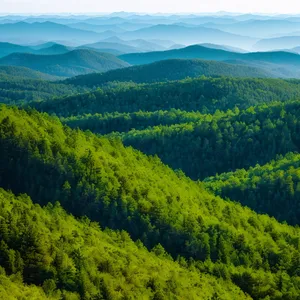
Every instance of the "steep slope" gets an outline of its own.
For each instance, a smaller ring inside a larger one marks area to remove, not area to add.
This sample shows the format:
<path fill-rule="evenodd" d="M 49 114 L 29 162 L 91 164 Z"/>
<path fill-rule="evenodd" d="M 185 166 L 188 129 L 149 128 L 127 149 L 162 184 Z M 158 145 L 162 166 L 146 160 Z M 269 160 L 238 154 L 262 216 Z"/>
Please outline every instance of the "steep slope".
<path fill-rule="evenodd" d="M 2 237 L 0 247 L 1 258 L 0 263 L 10 275 L 11 280 L 18 272 L 19 280 L 13 283 L 0 274 L 0 296 L 7 300 L 12 296 L 30 299 L 51 299 L 123 299 L 129 297 L 133 299 L 173 298 L 182 299 L 206 299 L 215 295 L 229 300 L 233 298 L 250 299 L 229 281 L 215 279 L 211 276 L 202 274 L 195 269 L 193 271 L 181 266 L 169 257 L 161 246 L 154 248 L 152 252 L 148 252 L 140 242 L 135 244 L 126 232 L 101 231 L 96 223 L 92 223 L 86 218 L 78 221 L 63 210 L 58 203 L 43 208 L 32 203 L 29 197 L 24 195 L 17 197 L 0 189 L 0 214 L 1 220 L 0 233 Z M 31 286 L 25 288 L 22 284 L 22 280 Z"/>
<path fill-rule="evenodd" d="M 291 224 L 300 224 L 300 210 L 299 206 L 300 200 L 300 154 L 287 153 L 284 157 L 280 156 L 276 159 L 262 166 L 258 165 L 247 170 L 241 169 L 234 172 L 224 173 L 213 177 L 205 178 L 205 184 L 207 188 L 217 194 L 239 202 L 250 207 L 256 211 L 269 214 L 281 221 L 285 221 Z"/>
<path fill-rule="evenodd" d="M 93 92 L 79 95 L 30 104 L 38 110 L 51 113 L 55 113 L 59 116 L 74 116 L 86 113 L 136 112 L 140 110 L 152 112 L 159 110 L 168 110 L 172 108 L 188 111 L 199 111 L 205 113 L 213 113 L 217 110 L 224 110 L 237 108 L 244 109 L 260 103 L 269 103 L 277 100 L 286 101 L 292 99 L 296 99 L 300 97 L 300 80 L 262 79 L 234 78 L 227 77 L 221 78 L 207 78 L 190 79 L 164 83 L 158 83 L 146 85 L 128 84 L 119 84 L 115 89 L 99 89 Z"/>
<path fill-rule="evenodd" d="M 60 199 L 62 206 L 78 216 L 86 215 L 106 227 L 126 229 L 134 240 L 141 239 L 149 249 L 160 243 L 173 257 L 182 256 L 191 259 L 192 266 L 207 273 L 229 279 L 255 299 L 268 297 L 274 299 L 289 297 L 296 298 L 300 290 L 298 277 L 299 271 L 299 229 L 284 225 L 266 216 L 262 216 L 231 202 L 227 202 L 206 192 L 199 183 L 191 181 L 181 173 L 175 173 L 156 158 L 149 158 L 130 148 L 126 148 L 119 142 L 72 130 L 61 125 L 59 121 L 33 111 L 27 113 L 14 108 L 1 107 L 0 122 L 1 186 L 18 193 L 27 192 L 35 202 L 44 204 Z M 62 263 L 62 272 L 66 267 L 73 275 L 72 262 L 68 260 Z M 59 245 L 69 240 L 66 235 L 62 240 L 58 237 L 55 244 Z M 81 233 L 68 230 L 76 238 Z M 38 244 L 49 239 L 40 236 Z M 78 241 L 79 245 L 88 245 L 82 241 L 83 237 Z M 184 259 L 178 258 L 183 264 L 189 265 Z M 109 250 L 105 249 L 106 255 L 111 256 Z M 67 286 L 72 288 L 72 282 L 68 281 Z M 165 269 L 160 264 L 159 273 Z M 55 219 L 54 226 L 60 225 Z M 93 258 L 87 253 L 88 260 Z M 145 261 L 137 264 L 142 266 Z M 50 257 L 47 264 L 52 262 Z M 188 287 L 189 292 L 193 291 Z"/>
<path fill-rule="evenodd" d="M 48 56 L 40 55 L 16 53 L 0 59 L 0 65 L 8 65 L 28 67 L 35 70 L 53 75 L 66 77 L 89 73 L 97 71 L 100 72 L 123 67 L 128 66 L 128 64 L 110 54 L 104 53 L 99 53 L 94 51 L 81 49 L 82 50 L 76 50 L 60 55 L 46 55 Z"/>
<path fill-rule="evenodd" d="M 15 274 L 11 276 L 7 276 L 5 275 L 5 271 L 1 266 L 0 269 L 0 297 L 1 299 L 10 300 L 22 299 L 41 300 L 49 299 L 46 295 L 41 287 L 38 287 L 33 285 L 27 286 L 29 285 L 24 285 L 17 274 Z"/>
<path fill-rule="evenodd" d="M 271 77 L 271 74 L 259 69 L 246 66 L 232 65 L 220 62 L 196 60 L 171 59 L 169 60 L 156 62 L 151 64 L 131 67 L 118 70 L 109 71 L 105 73 L 97 74 L 91 74 L 68 79 L 64 82 L 76 85 L 89 86 L 91 87 L 96 86 L 101 86 L 113 81 L 124 82 L 132 81 L 138 83 L 146 83 L 159 82 L 183 79 L 187 77 L 212 76 L 252 77 Z"/>

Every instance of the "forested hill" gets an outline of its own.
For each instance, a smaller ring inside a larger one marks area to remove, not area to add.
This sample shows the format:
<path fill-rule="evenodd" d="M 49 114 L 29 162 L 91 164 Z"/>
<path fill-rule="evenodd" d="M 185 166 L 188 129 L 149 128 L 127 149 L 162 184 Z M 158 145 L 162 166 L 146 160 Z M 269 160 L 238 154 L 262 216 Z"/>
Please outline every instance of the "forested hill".
<path fill-rule="evenodd" d="M 189 176 L 195 179 L 202 179 L 208 176 L 241 168 L 247 168 L 256 164 L 264 164 L 276 157 L 277 154 L 284 154 L 290 151 L 300 151 L 300 101 L 293 102 L 266 104 L 240 111 L 236 108 L 226 114 L 218 113 L 210 117 L 202 118 L 195 122 L 165 126 L 158 126 L 139 131 L 133 130 L 123 134 L 115 134 L 121 137 L 126 145 L 131 145 L 147 154 L 158 155 L 163 161 L 174 169 L 181 169 Z"/>
<path fill-rule="evenodd" d="M 224 173 L 213 177 L 205 178 L 205 186 L 216 194 L 226 197 L 239 202 L 250 207 L 259 212 L 267 213 L 275 217 L 281 221 L 286 221 L 291 224 L 295 225 L 300 224 L 300 210 L 299 206 L 300 198 L 300 154 L 289 153 L 284 156 L 279 156 L 274 160 L 262 166 L 258 165 L 252 167 L 247 170 L 241 169 L 234 172 Z"/>
<path fill-rule="evenodd" d="M 161 111 L 149 112 L 141 111 L 129 113 L 120 113 L 116 112 L 112 113 L 97 114 L 84 114 L 77 116 L 73 116 L 66 118 L 61 117 L 61 121 L 72 128 L 79 128 L 83 130 L 89 130 L 95 133 L 106 134 L 113 132 L 127 132 L 133 129 L 140 130 L 146 129 L 146 128 L 159 125 L 170 125 L 191 122 L 195 122 L 200 119 L 206 118 L 211 119 L 211 115 L 205 115 L 198 112 L 189 112 L 173 109 L 166 111 Z"/>
<path fill-rule="evenodd" d="M 145 249 L 141 242 L 134 243 L 126 232 L 101 231 L 97 224 L 90 222 L 86 217 L 79 221 L 65 212 L 58 203 L 42 208 L 38 205 L 34 205 L 29 197 L 23 195 L 18 197 L 0 189 L 0 232 L 1 236 L 0 251 L 1 255 L 0 280 L 1 284 L 0 293 L 0 298 L 5 300 L 16 299 L 28 299 L 32 300 L 51 299 L 119 299 L 130 298 L 133 294 L 135 299 L 168 299 L 176 297 L 182 299 L 206 299 L 214 297 L 221 297 L 228 300 L 234 299 L 250 299 L 236 286 L 228 280 L 218 279 L 205 274 L 194 268 L 188 268 L 179 263 L 172 260 L 161 246 L 157 246 L 150 252 Z M 25 284 L 32 284 L 28 286 L 22 284 L 22 278 Z"/>
<path fill-rule="evenodd" d="M 300 300 L 300 53 L 293 35 L 300 27 L 300 17 L 287 15 L 271 16 L 257 14 L 175 15 L 116 12 L 105 15 L 15 15 L 0 16 L 0 142 L 0 300 L 268 300 Z M 267 49 L 266 43 L 277 34 L 280 47 Z"/>
<path fill-rule="evenodd" d="M 150 83 L 184 79 L 188 77 L 211 76 L 221 76 L 244 77 L 273 77 L 273 75 L 261 69 L 252 67 L 235 65 L 214 61 L 206 61 L 194 59 L 171 59 L 169 60 L 161 61 L 146 65 L 136 66 L 114 70 L 103 73 L 83 75 L 68 79 L 64 82 L 76 85 L 87 86 L 91 87 L 104 85 L 110 82 L 128 82 L 130 81 L 138 83 Z"/>
<path fill-rule="evenodd" d="M 58 120 L 34 111 L 27 112 L 13 108 L 2 106 L 0 116 L 0 154 L 1 162 L 0 185 L 16 194 L 23 193 L 29 194 L 34 202 L 45 204 L 59 200 L 64 208 L 76 216 L 86 215 L 95 221 L 99 221 L 101 226 L 126 230 L 134 240 L 140 239 L 149 250 L 160 243 L 173 258 L 180 256 L 179 261 L 186 266 L 227 280 L 238 286 L 253 298 L 258 300 L 272 294 L 273 299 L 291 297 L 296 299 L 300 291 L 298 276 L 299 272 L 299 229 L 282 224 L 267 216 L 259 215 L 235 203 L 225 201 L 207 192 L 202 185 L 184 176 L 182 172 L 175 172 L 161 163 L 157 157 L 148 157 L 131 148 L 126 148 L 118 141 L 71 129 L 62 125 Z M 29 280 L 52 279 L 61 274 L 68 274 L 66 284 L 63 275 L 59 278 L 58 287 L 74 292 L 79 288 L 79 293 L 85 293 L 85 287 L 76 282 L 76 275 L 88 282 L 85 270 L 89 270 L 90 279 L 95 273 L 89 264 L 93 265 L 93 255 L 96 255 L 100 270 L 110 273 L 121 264 L 107 263 L 101 264 L 103 257 L 97 254 L 100 249 L 91 252 L 86 248 L 97 244 L 97 237 L 92 243 L 90 230 L 84 231 L 86 236 L 81 236 L 81 230 L 68 229 L 68 233 L 54 238 L 52 249 L 40 242 L 50 240 L 46 235 L 50 231 L 45 231 L 38 239 L 40 245 L 34 253 L 49 253 L 46 260 L 38 263 L 41 268 L 45 264 L 51 267 L 52 255 L 56 258 L 55 266 L 59 269 L 57 274 L 53 268 L 44 268 L 41 276 L 34 277 L 36 273 L 29 272 Z M 13 216 L 21 215 L 26 225 L 21 227 L 29 234 L 28 244 L 36 240 L 31 236 L 37 232 L 30 227 L 19 205 Z M 71 233 L 78 241 L 80 251 L 72 252 L 71 260 L 65 255 L 69 253 L 68 246 L 64 249 L 63 243 L 72 242 Z M 52 224 L 52 230 L 61 224 L 58 220 L 59 213 L 55 213 L 55 219 L 48 219 L 47 224 Z M 43 219 L 42 215 L 34 217 L 38 229 Z M 241 299 L 237 294 L 237 290 L 231 292 L 231 299 Z M 174 272 L 172 276 L 187 278 L 185 274 Z M 88 266 L 83 265 L 82 256 L 88 259 Z M 55 255 L 54 251 L 67 251 L 66 254 Z M 112 258 L 111 252 L 105 250 L 107 259 Z M 53 288 L 53 282 L 47 282 L 46 288 Z M 173 289 L 169 286 L 162 290 L 167 293 Z M 166 271 L 161 264 L 158 273 Z M 126 266 L 127 274 L 131 274 L 130 268 Z M 97 280 L 98 286 L 102 286 L 101 280 Z M 33 270 L 40 272 L 31 263 Z M 89 238 L 88 243 L 83 242 L 85 238 Z M 147 287 L 157 286 L 155 282 Z M 16 248 L 23 255 L 23 250 Z M 147 265 L 141 262 L 137 265 Z M 206 289 L 204 284 L 200 289 Z"/>
<path fill-rule="evenodd" d="M 70 85 L 66 85 L 59 82 L 51 82 L 43 80 L 37 79 L 28 79 L 28 77 L 34 77 L 34 75 L 39 75 L 39 72 L 32 71 L 25 68 L 6 67 L 0 68 L 0 102 L 2 103 L 6 103 L 11 105 L 16 104 L 26 103 L 32 101 L 38 101 L 51 99 L 55 97 L 69 96 L 87 91 L 88 89 L 83 87 Z M 17 76 L 6 75 L 8 74 L 16 75 Z M 1 74 L 2 70 L 5 74 Z M 18 76 L 22 74 L 26 76 Z"/>
<path fill-rule="evenodd" d="M 56 114 L 63 117 L 80 115 L 86 113 L 136 112 L 140 110 L 147 111 L 168 110 L 172 108 L 188 111 L 199 111 L 203 113 L 214 113 L 217 109 L 222 110 L 232 109 L 236 107 L 243 109 L 261 103 L 267 103 L 278 100 L 283 101 L 292 99 L 296 99 L 300 97 L 300 81 L 296 80 L 264 79 L 234 78 L 207 78 L 190 79 L 164 83 L 158 83 L 145 85 L 127 84 L 119 84 L 115 89 L 98 89 L 97 91 L 38 103 L 31 103 L 30 105 L 38 110 Z"/>
<path fill-rule="evenodd" d="M 172 109 L 168 111 L 146 112 L 141 111 L 133 113 L 92 114 L 62 118 L 62 122 L 72 127 L 103 134 L 120 131 L 125 142 L 134 146 L 148 153 L 157 154 L 173 168 L 180 167 L 191 176 L 196 176 L 197 172 L 209 174 L 219 173 L 221 169 L 226 170 L 236 168 L 233 163 L 238 164 L 252 166 L 248 171 L 244 169 L 219 175 L 205 179 L 206 185 L 215 193 L 248 206 L 258 212 L 267 213 L 276 217 L 276 219 L 294 224 L 300 224 L 300 211 L 298 207 L 300 192 L 300 178 L 299 174 L 300 162 L 298 154 L 289 154 L 263 166 L 254 166 L 259 161 L 263 163 L 275 157 L 279 153 L 286 153 L 286 151 L 299 151 L 300 139 L 298 132 L 299 102 L 283 106 L 272 104 L 269 110 L 264 107 L 250 108 L 242 118 L 236 118 L 232 112 L 218 112 L 214 115 L 204 115 L 198 112 L 188 112 Z M 186 123 L 181 126 L 177 125 L 172 127 L 153 127 L 160 125 L 169 125 Z M 218 156 L 226 157 L 226 163 L 219 161 Z M 180 153 L 177 158 L 171 148 Z M 285 137 L 281 137 L 280 133 L 284 133 Z M 172 134 L 172 141 L 168 140 Z M 255 132 L 252 130 L 255 123 Z M 207 175 L 200 174 L 202 178 Z M 284 127 L 279 123 L 284 122 Z M 193 171 L 189 166 L 194 166 Z M 202 145 L 202 141 L 208 145 Z M 236 126 L 240 127 L 238 132 Z M 230 131 L 230 135 L 225 133 Z M 179 145 L 183 139 L 183 144 Z"/>
<path fill-rule="evenodd" d="M 51 80 L 57 80 L 60 78 L 55 76 L 54 76 L 36 71 L 33 70 L 25 67 L 9 66 L 0 66 L 0 74 L 10 76 L 17 77 L 20 79 L 32 79 Z M 15 78 L 10 79 L 13 81 L 14 79 Z"/>
<path fill-rule="evenodd" d="M 46 73 L 51 75 L 65 77 L 69 77 L 98 71 L 101 72 L 124 67 L 129 66 L 127 63 L 108 53 L 100 53 L 95 51 L 84 49 L 80 49 L 78 50 L 74 50 L 63 54 L 51 55 L 40 55 L 25 53 L 14 53 L 0 59 L 0 65 L 20 66 L 30 68 L 34 70 Z"/>

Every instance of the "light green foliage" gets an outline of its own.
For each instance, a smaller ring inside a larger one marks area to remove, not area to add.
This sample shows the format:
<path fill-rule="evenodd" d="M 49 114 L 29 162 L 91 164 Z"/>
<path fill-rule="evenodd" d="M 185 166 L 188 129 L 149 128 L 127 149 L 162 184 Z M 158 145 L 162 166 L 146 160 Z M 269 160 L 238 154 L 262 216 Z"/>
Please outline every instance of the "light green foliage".
<path fill-rule="evenodd" d="M 299 229 L 281 224 L 268 216 L 258 215 L 252 211 L 237 204 L 225 201 L 207 192 L 201 183 L 194 182 L 180 172 L 176 173 L 161 163 L 157 157 L 150 158 L 131 148 L 126 148 L 118 141 L 71 129 L 62 125 L 58 120 L 34 111 L 27 112 L 3 106 L 0 113 L 1 185 L 17 193 L 26 192 L 36 202 L 44 204 L 59 200 L 64 208 L 77 216 L 87 215 L 93 220 L 99 221 L 100 226 L 126 230 L 134 240 L 140 239 L 149 250 L 159 244 L 184 266 L 192 266 L 201 271 L 233 282 L 255 299 L 267 297 L 295 299 L 299 293 Z M 289 281 L 290 285 L 283 285 L 281 278 Z M 163 253 L 160 248 L 155 247 L 155 253 Z M 51 289 L 52 283 L 47 281 L 47 289 Z M 238 115 L 237 110 L 232 115 Z"/>
<path fill-rule="evenodd" d="M 78 116 L 74 116 L 67 118 L 61 118 L 61 121 L 72 128 L 79 128 L 83 130 L 89 130 L 95 133 L 105 134 L 113 132 L 126 132 L 132 129 L 142 130 L 152 126 L 161 125 L 167 125 L 190 122 L 205 118 L 211 119 L 212 115 L 205 115 L 198 112 L 188 112 L 172 109 L 169 111 L 163 111 L 147 112 L 141 111 L 130 113 L 117 113 L 119 112 L 100 114 L 86 114 Z"/>
<path fill-rule="evenodd" d="M 44 292 L 42 288 L 31 285 L 30 286 L 22 284 L 22 278 L 17 274 L 12 275 L 8 277 L 5 274 L 5 270 L 0 266 L 0 299 L 11 300 L 27 299 L 34 300 L 41 300 L 48 299 Z"/>
<path fill-rule="evenodd" d="M 134 243 L 126 232 L 101 231 L 97 224 L 91 222 L 86 218 L 78 221 L 63 210 L 57 202 L 54 206 L 50 203 L 44 208 L 32 203 L 28 196 L 24 195 L 17 197 L 0 189 L 0 229 L 1 243 L 0 247 L 1 265 L 5 266 L 8 273 L 16 274 L 6 277 L 2 269 L 0 279 L 0 299 L 46 299 L 45 293 L 50 299 L 156 299 L 160 294 L 163 299 L 210 299 L 214 294 L 221 299 L 250 299 L 240 290 L 228 281 L 202 274 L 194 268 L 187 269 L 175 262 L 166 254 L 161 246 L 156 248 L 151 252 L 147 251 L 140 242 Z M 25 282 L 42 286 L 42 288 L 22 285 L 22 277 Z"/>
<path fill-rule="evenodd" d="M 175 169 L 182 169 L 186 174 L 194 179 L 203 179 L 208 176 L 241 168 L 247 168 L 256 164 L 264 164 L 276 157 L 277 154 L 285 154 L 290 151 L 299 151 L 300 145 L 300 101 L 291 101 L 293 102 L 265 104 L 249 108 L 245 110 L 234 109 L 224 113 L 217 112 L 212 116 L 200 117 L 198 121 L 167 126 L 156 126 L 142 130 L 132 130 L 126 133 L 114 134 L 113 136 L 122 138 L 125 145 L 130 145 L 148 154 L 159 156 L 163 162 Z"/>
<path fill-rule="evenodd" d="M 241 169 L 234 172 L 224 173 L 213 177 L 205 178 L 205 184 L 207 188 L 217 194 L 240 202 L 254 209 L 254 210 L 263 212 L 273 216 L 282 221 L 286 221 L 292 224 L 300 224 L 300 154 L 289 153 L 283 157 L 281 155 L 274 160 L 262 166 L 258 165 L 247 170 Z"/>

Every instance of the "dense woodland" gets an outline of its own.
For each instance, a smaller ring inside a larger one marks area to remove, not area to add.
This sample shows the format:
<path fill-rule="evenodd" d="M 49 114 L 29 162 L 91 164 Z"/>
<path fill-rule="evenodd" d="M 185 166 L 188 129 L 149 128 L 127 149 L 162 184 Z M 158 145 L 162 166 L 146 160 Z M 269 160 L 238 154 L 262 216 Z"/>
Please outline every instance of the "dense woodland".
<path fill-rule="evenodd" d="M 62 209 L 59 203 L 49 204 L 43 208 L 33 203 L 28 196 L 22 195 L 17 197 L 0 189 L 0 233 L 1 237 L 0 250 L 1 257 L 0 284 L 9 288 L 10 292 L 0 288 L 0 299 L 15 299 L 15 297 L 26 297 L 24 299 L 91 299 L 132 299 L 132 294 L 137 299 L 175 299 L 205 299 L 222 297 L 222 299 L 250 299 L 243 292 L 228 280 L 218 280 L 212 276 L 203 274 L 194 266 L 183 260 L 173 261 L 160 245 L 156 246 L 149 253 L 140 241 L 134 243 L 126 232 L 121 232 L 109 230 L 101 231 L 97 223 L 89 221 L 86 217 L 77 221 Z M 30 286 L 23 286 L 22 281 Z M 33 284 L 41 286 L 36 288 Z"/>
<path fill-rule="evenodd" d="M 161 111 L 149 112 L 141 111 L 130 113 L 117 113 L 119 112 L 100 114 L 85 114 L 77 116 L 73 116 L 66 118 L 61 117 L 61 121 L 72 128 L 79 128 L 83 130 L 89 130 L 95 133 L 107 134 L 113 132 L 127 132 L 133 129 L 139 130 L 158 125 L 168 125 L 198 121 L 201 118 L 211 118 L 211 116 L 202 114 L 198 112 L 189 112 L 173 109 L 168 110 L 170 111 Z"/>
<path fill-rule="evenodd" d="M 299 281 L 299 253 L 300 233 L 298 228 L 278 223 L 275 219 L 254 212 L 235 203 L 225 201 L 207 192 L 202 183 L 193 182 L 181 172 L 176 173 L 161 163 L 157 157 L 148 157 L 131 148 L 126 148 L 118 141 L 71 129 L 63 125 L 57 120 L 33 111 L 27 112 L 14 108 L 2 106 L 0 116 L 1 186 L 16 193 L 28 193 L 33 201 L 45 205 L 59 200 L 62 206 L 77 217 L 87 215 L 91 220 L 98 221 L 102 227 L 126 230 L 134 240 L 140 240 L 150 250 L 160 243 L 170 255 L 186 268 L 191 267 L 201 272 L 207 273 L 223 280 L 229 280 L 255 299 L 269 297 L 273 299 L 297 299 L 300 290 Z M 54 287 L 53 282 L 40 282 L 51 278 L 45 277 L 32 278 L 30 283 Z M 72 282 L 58 284 L 61 290 L 72 292 Z M 51 264 L 51 257 L 42 263 Z M 72 278 L 71 273 L 67 273 L 67 279 Z M 9 276 L 10 268 L 6 267 Z"/>
<path fill-rule="evenodd" d="M 16 15 L 0 16 L 0 300 L 234 300 L 300 300 L 300 47 L 300 19 L 290 15 L 223 14 L 213 15 L 158 15 L 119 12 L 109 15 Z"/>
<path fill-rule="evenodd" d="M 65 95 L 75 94 L 86 91 L 87 89 L 70 85 L 66 85 L 59 82 L 51 82 L 39 79 L 29 79 L 24 77 L 4 74 L 0 74 L 0 102 L 10 104 L 19 104 L 26 103 L 32 101 L 39 101 L 44 100 L 51 99 L 55 97 L 61 97 Z M 28 74 L 26 68 L 25 70 L 25 74 Z"/>
<path fill-rule="evenodd" d="M 199 111 L 203 113 L 213 113 L 217 110 L 225 111 L 236 107 L 243 109 L 262 103 L 268 103 L 274 101 L 284 101 L 296 99 L 300 96 L 300 81 L 296 80 L 231 78 L 224 77 L 216 78 L 211 78 L 202 77 L 195 79 L 187 79 L 180 81 L 143 85 L 139 85 L 132 83 L 113 84 L 107 88 L 91 92 L 36 103 L 29 103 L 38 110 L 56 114 L 63 117 L 75 116 L 84 114 L 107 113 L 117 112 L 121 113 L 126 112 L 136 112 L 140 110 L 153 112 L 160 110 L 170 110 L 171 108 L 189 111 Z"/>
<path fill-rule="evenodd" d="M 91 87 L 102 86 L 114 81 L 121 82 L 150 83 L 184 79 L 188 77 L 194 78 L 202 75 L 207 76 L 219 76 L 252 77 L 273 77 L 265 71 L 253 67 L 238 65 L 233 65 L 221 62 L 199 60 L 171 59 L 169 60 L 161 61 L 150 64 L 118 69 L 102 73 L 83 75 L 67 79 L 65 82 L 70 84 Z"/>
<path fill-rule="evenodd" d="M 172 60 L 78 77 L 62 81 L 47 81 L 47 75 L 24 68 L 14 67 L 0 67 L 0 130 L 0 299 L 60 299 L 67 300 L 146 299 L 153 300 L 174 299 L 237 300 L 241 299 L 288 300 L 299 300 L 300 288 L 300 81 L 265 78 L 247 78 L 253 76 L 264 77 L 254 68 L 246 67 L 230 68 L 223 63 L 188 60 Z M 219 75 L 224 73 L 226 77 L 196 77 L 201 74 Z"/>
<path fill-rule="evenodd" d="M 275 217 L 279 220 L 288 222 L 295 225 L 300 224 L 300 154 L 289 153 L 284 156 L 280 155 L 274 160 L 262 166 L 258 165 L 249 168 L 248 170 L 240 169 L 234 172 L 230 172 L 205 179 L 206 186 L 216 194 L 220 195 L 229 199 L 241 202 L 242 204 L 250 207 L 259 212 L 266 213 Z"/>
<path fill-rule="evenodd" d="M 277 154 L 284 154 L 291 151 L 299 151 L 300 145 L 300 101 L 293 102 L 264 104 L 241 111 L 237 108 L 224 114 L 218 112 L 194 122 L 164 126 L 156 126 L 143 130 L 134 130 L 123 134 L 116 133 L 111 136 L 121 137 L 126 145 L 130 145 L 148 154 L 157 155 L 167 164 L 176 169 L 182 169 L 186 174 L 194 179 L 203 179 L 208 176 L 241 168 L 247 168 L 258 163 L 263 164 L 276 157 Z"/>

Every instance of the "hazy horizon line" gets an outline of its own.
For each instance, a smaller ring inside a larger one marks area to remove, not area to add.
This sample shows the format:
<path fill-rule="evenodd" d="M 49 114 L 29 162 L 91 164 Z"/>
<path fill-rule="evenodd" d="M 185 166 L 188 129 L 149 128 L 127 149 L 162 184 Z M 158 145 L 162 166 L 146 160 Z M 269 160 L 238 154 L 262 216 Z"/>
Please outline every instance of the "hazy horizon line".
<path fill-rule="evenodd" d="M 278 12 L 274 13 L 258 12 L 233 12 L 229 11 L 197 12 L 154 12 L 122 11 L 98 12 L 36 12 L 32 13 L 28 12 L 27 13 L 13 12 L 0 12 L 0 16 L 33 16 L 31 15 L 37 16 L 41 16 L 45 15 L 50 16 L 62 15 L 67 16 L 84 16 L 89 15 L 100 16 L 118 14 L 122 14 L 146 16 L 148 15 L 153 16 L 157 15 L 164 16 L 170 16 L 174 15 L 181 16 L 188 15 L 203 16 L 216 15 L 223 16 L 227 15 L 236 16 L 247 15 L 270 16 L 300 16 L 300 12 L 298 13 L 282 13 Z"/>

